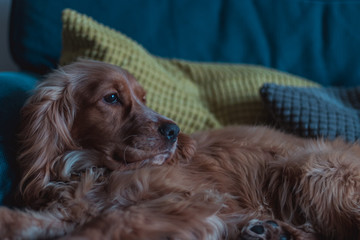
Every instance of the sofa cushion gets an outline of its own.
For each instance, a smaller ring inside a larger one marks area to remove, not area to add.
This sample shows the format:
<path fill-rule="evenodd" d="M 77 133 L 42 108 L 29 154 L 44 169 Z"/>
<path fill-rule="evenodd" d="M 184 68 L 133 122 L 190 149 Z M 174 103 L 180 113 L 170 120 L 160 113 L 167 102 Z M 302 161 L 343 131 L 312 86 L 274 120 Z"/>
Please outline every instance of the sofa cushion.
<path fill-rule="evenodd" d="M 351 142 L 358 140 L 360 137 L 360 87 L 350 88 L 309 88 L 282 86 L 275 84 L 265 84 L 261 89 L 261 95 L 267 109 L 270 113 L 277 125 L 281 128 L 304 137 L 322 137 L 332 139 L 339 137 Z"/>
<path fill-rule="evenodd" d="M 11 17 L 10 40 L 12 55 L 21 68 L 42 73 L 57 66 L 61 51 L 61 11 L 65 8 L 72 8 L 93 17 L 108 26 L 117 29 L 141 44 L 152 53 L 159 56 L 197 61 L 243 63 L 261 65 L 284 71 L 310 79 L 324 85 L 357 85 L 360 77 L 360 54 L 358 46 L 360 35 L 358 30 L 360 2 L 347 0 L 337 1 L 332 0 L 326 1 L 299 0 L 295 1 L 263 1 L 243 0 L 239 1 L 199 0 L 178 0 L 153 2 L 141 0 L 126 1 L 122 0 L 66 0 L 56 1 L 34 0 L 12 0 L 13 5 Z"/>
<path fill-rule="evenodd" d="M 16 166 L 16 159 L 17 143 L 16 135 L 20 118 L 19 111 L 22 106 L 37 82 L 37 78 L 31 75 L 23 73 L 1 72 L 0 75 L 0 147 L 0 204 L 10 204 L 10 202 L 6 202 L 8 195 L 9 197 L 10 190 L 15 190 L 18 174 Z"/>
<path fill-rule="evenodd" d="M 143 86 L 147 92 L 148 105 L 158 112 L 175 120 L 186 133 L 233 124 L 245 124 L 264 123 L 266 118 L 258 91 L 261 85 L 266 82 L 271 82 L 284 84 L 314 86 L 317 85 L 307 80 L 266 68 L 245 65 L 205 63 L 201 63 L 161 58 L 152 55 L 140 45 L 123 34 L 103 25 L 88 17 L 71 10 L 65 10 L 63 14 L 64 27 L 63 32 L 63 45 L 62 64 L 70 63 L 80 57 L 103 61 L 123 67 L 133 74 Z"/>

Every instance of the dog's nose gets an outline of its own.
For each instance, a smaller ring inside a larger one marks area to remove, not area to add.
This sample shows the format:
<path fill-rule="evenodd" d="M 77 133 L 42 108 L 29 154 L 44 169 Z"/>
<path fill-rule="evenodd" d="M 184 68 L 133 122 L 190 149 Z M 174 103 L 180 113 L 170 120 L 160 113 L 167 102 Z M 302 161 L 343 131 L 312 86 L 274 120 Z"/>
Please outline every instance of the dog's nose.
<path fill-rule="evenodd" d="M 172 123 L 166 123 L 168 124 L 164 124 L 159 127 L 159 132 L 169 140 L 175 142 L 180 131 L 180 129 L 176 124 Z"/>

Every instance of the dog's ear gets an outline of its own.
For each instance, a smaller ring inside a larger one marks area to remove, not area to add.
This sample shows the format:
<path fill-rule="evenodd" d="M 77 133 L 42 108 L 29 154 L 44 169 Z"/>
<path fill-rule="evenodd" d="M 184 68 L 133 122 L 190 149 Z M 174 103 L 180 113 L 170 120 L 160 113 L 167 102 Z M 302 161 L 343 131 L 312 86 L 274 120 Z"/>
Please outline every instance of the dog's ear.
<path fill-rule="evenodd" d="M 66 150 L 77 148 L 70 134 L 76 108 L 70 86 L 69 75 L 60 70 L 50 74 L 45 81 L 38 85 L 33 95 L 28 100 L 21 112 L 22 118 L 22 124 L 19 137 L 21 146 L 19 156 L 19 163 L 24 173 L 20 185 L 25 200 L 35 199 L 40 196 L 40 191 L 49 183 L 50 177 L 50 173 L 56 161 L 63 156 L 60 155 Z"/>
<path fill-rule="evenodd" d="M 174 155 L 173 160 L 174 161 L 188 161 L 192 158 L 195 153 L 196 149 L 196 142 L 189 136 L 183 133 L 179 133 L 178 138 L 177 144 L 177 148 Z"/>

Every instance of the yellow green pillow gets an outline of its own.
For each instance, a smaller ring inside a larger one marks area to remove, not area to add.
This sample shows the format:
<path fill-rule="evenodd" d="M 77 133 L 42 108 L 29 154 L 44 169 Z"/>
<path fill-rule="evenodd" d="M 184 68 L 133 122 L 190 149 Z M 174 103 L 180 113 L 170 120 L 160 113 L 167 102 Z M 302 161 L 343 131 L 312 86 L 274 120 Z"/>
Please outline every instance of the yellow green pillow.
<path fill-rule="evenodd" d="M 317 86 L 317 84 L 295 76 L 262 67 L 243 65 L 212 63 L 199 63 L 180 60 L 160 58 L 152 55 L 137 43 L 121 33 L 99 23 L 89 17 L 67 8 L 63 13 L 63 49 L 60 64 L 68 64 L 79 58 L 88 58 L 102 61 L 117 65 L 127 70 L 134 75 L 147 92 L 148 105 L 156 111 L 176 121 L 184 132 L 190 133 L 195 131 L 235 124 L 263 124 L 267 118 L 259 94 L 259 90 L 263 83 L 269 82 L 286 85 L 299 86 Z"/>

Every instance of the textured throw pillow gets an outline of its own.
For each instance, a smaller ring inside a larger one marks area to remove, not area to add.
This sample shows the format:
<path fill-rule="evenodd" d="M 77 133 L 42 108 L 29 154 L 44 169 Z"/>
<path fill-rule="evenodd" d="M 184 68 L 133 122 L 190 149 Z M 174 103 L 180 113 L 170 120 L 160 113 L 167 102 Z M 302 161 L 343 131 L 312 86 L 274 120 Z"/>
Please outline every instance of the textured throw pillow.
<path fill-rule="evenodd" d="M 86 16 L 66 8 L 63 12 L 63 46 L 61 64 L 67 64 L 79 58 L 86 58 L 98 60 L 120 66 L 134 75 L 147 92 L 148 105 L 156 111 L 171 118 L 177 122 L 183 131 L 189 133 L 194 131 L 220 127 L 224 125 L 235 124 L 245 124 L 264 123 L 266 116 L 259 94 L 259 89 L 264 83 L 269 82 L 288 85 L 303 86 L 315 86 L 316 84 L 300 78 L 273 70 L 254 66 L 211 63 L 199 63 L 170 59 L 165 59 L 153 56 L 141 46 L 121 33 L 105 26 Z"/>
<path fill-rule="evenodd" d="M 331 139 L 339 137 L 351 142 L 360 139 L 360 87 L 344 89 L 345 88 L 307 88 L 283 86 L 272 84 L 266 84 L 261 88 L 260 92 L 265 105 L 273 117 L 275 122 L 282 128 L 296 134 L 306 137 L 323 137 Z"/>

